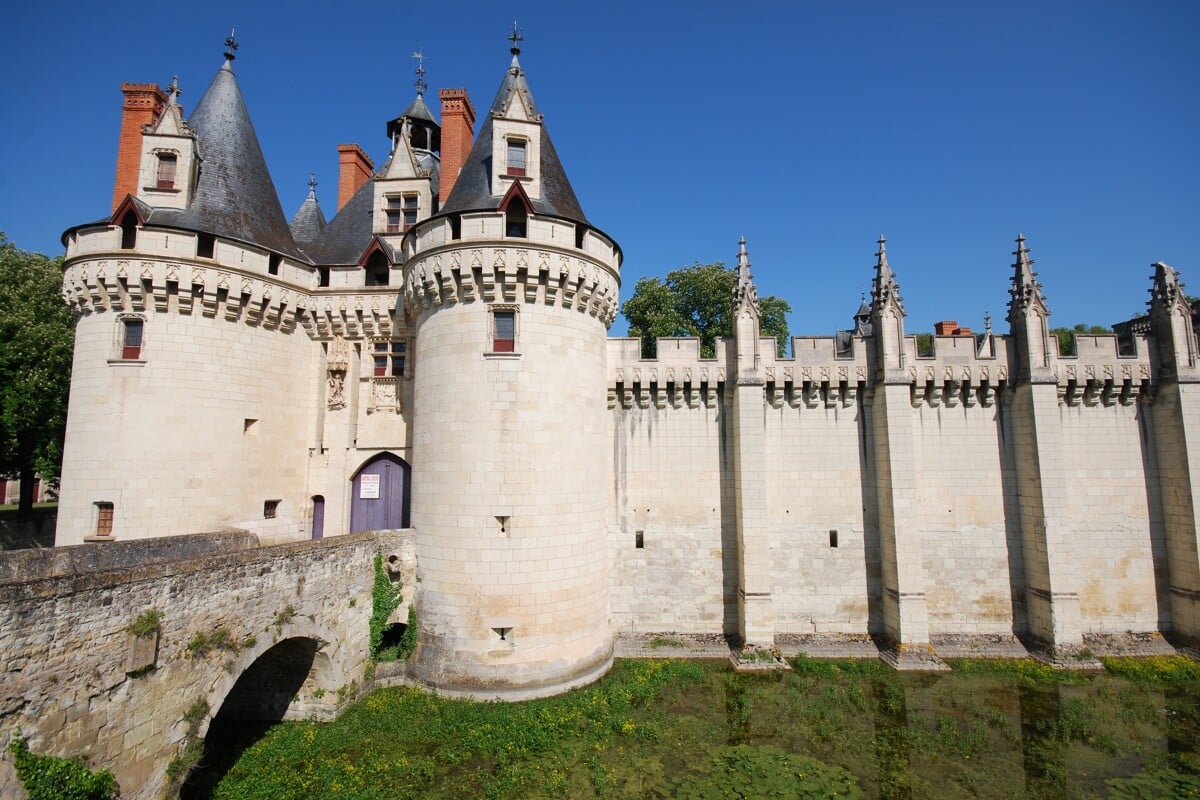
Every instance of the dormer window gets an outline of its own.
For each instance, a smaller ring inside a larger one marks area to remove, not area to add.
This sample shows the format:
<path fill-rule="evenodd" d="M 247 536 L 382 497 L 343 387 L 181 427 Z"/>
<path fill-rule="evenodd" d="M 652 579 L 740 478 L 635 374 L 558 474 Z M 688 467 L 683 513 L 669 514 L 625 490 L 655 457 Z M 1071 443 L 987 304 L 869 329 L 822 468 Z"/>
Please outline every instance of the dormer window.
<path fill-rule="evenodd" d="M 520 202 L 513 202 L 508 205 L 505 214 L 505 236 L 510 237 L 523 238 L 527 236 L 527 213 L 524 205 Z"/>
<path fill-rule="evenodd" d="M 389 282 L 390 265 L 384 253 L 376 249 L 367 260 L 364 266 L 366 286 L 387 286 Z"/>
<path fill-rule="evenodd" d="M 178 160 L 176 154 L 164 153 L 160 153 L 157 157 L 156 180 L 156 188 L 169 190 L 175 188 L 177 165 Z"/>
<path fill-rule="evenodd" d="M 527 175 L 526 148 L 526 142 L 520 139 L 510 138 L 507 141 L 506 174 L 519 177 Z"/>
<path fill-rule="evenodd" d="M 393 195 L 386 197 L 385 213 L 386 217 L 386 232 L 390 234 L 404 233 L 418 222 L 419 199 L 417 193 L 408 193 L 399 196 Z"/>

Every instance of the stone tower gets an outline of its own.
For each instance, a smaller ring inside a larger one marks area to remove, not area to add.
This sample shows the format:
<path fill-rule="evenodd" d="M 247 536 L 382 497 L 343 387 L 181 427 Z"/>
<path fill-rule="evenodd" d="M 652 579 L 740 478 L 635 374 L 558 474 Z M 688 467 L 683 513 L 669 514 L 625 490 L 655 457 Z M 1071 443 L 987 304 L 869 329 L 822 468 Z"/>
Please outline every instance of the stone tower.
<path fill-rule="evenodd" d="M 552 694 L 597 678 L 612 664 L 612 637 L 608 622 L 609 564 L 604 525 L 606 333 L 618 307 L 620 249 L 587 221 L 556 154 L 513 47 L 513 59 L 444 206 L 404 237 L 406 272 L 403 300 L 415 340 L 413 526 L 417 531 L 420 637 L 414 672 L 421 681 L 452 693 L 511 698 Z"/>

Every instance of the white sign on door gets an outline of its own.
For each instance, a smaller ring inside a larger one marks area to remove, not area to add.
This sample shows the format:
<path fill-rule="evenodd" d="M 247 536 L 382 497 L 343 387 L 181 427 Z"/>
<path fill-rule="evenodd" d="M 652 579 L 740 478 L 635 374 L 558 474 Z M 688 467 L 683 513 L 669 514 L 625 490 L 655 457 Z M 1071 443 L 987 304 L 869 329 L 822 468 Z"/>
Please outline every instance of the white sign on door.
<path fill-rule="evenodd" d="M 380 475 L 365 474 L 360 476 L 360 499 L 378 499 L 380 496 Z"/>

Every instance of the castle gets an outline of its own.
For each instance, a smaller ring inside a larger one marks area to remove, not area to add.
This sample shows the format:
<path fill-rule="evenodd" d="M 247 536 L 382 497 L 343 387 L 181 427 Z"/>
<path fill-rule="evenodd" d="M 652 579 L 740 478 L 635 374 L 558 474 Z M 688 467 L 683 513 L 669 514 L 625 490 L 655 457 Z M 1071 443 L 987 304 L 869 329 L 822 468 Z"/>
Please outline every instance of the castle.
<path fill-rule="evenodd" d="M 794 337 L 787 359 L 759 332 L 757 296 L 744 241 L 737 254 L 736 333 L 703 359 L 697 339 L 660 339 L 655 358 L 643 358 L 638 340 L 606 337 L 619 305 L 621 249 L 586 217 L 561 164 L 514 47 L 496 97 L 479 119 L 465 89 L 440 90 L 440 125 L 419 91 L 406 112 L 386 124 L 392 153 L 378 169 L 358 145 L 341 145 L 338 212 L 327 222 L 313 191 L 289 223 L 279 202 L 235 75 L 232 38 L 223 64 L 188 118 L 180 110 L 176 85 L 126 84 L 112 213 L 67 230 L 63 294 L 78 318 L 57 545 L 157 537 L 233 527 L 279 542 L 382 529 L 415 530 L 420 643 L 411 671 L 418 681 L 450 691 L 519 696 L 555 692 L 594 679 L 612 663 L 614 633 L 732 634 L 751 647 L 770 648 L 783 637 L 875 636 L 900 666 L 928 664 L 944 637 L 1019 637 L 1058 654 L 1076 654 L 1090 636 L 1138 634 L 1200 635 L 1200 370 L 1190 308 L 1172 267 L 1155 264 L 1148 328 L 1119 349 L 1115 335 L 1080 336 L 1074 356 L 1060 355 L 1026 241 L 1017 239 L 1006 334 L 935 335 L 933 355 L 918 354 L 883 238 L 879 240 L 871 296 L 844 337 Z"/>

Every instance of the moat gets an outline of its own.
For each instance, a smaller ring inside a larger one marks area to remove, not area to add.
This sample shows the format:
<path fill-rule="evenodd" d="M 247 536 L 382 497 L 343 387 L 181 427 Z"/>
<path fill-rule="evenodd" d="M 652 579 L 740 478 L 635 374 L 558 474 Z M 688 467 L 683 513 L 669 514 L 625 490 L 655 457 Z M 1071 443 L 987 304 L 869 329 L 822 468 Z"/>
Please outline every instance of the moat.
<path fill-rule="evenodd" d="M 554 698 L 519 704 L 470 703 L 397 687 L 375 691 L 332 723 L 286 723 L 274 727 L 242 753 L 210 752 L 204 760 L 224 775 L 216 789 L 190 795 L 220 798 L 598 798 L 853 797 L 899 799 L 962 797 L 1076 799 L 1198 796 L 1200 787 L 1200 665 L 1183 658 L 1104 659 L 1105 672 L 1055 670 L 1033 661 L 952 661 L 950 673 L 899 673 L 875 660 L 824 661 L 801 656 L 790 671 L 758 674 L 733 673 L 727 661 L 619 660 L 610 675 L 594 685 Z M 237 751 L 258 734 L 225 738 Z M 193 783 L 210 783 L 219 776 L 209 775 Z"/>

